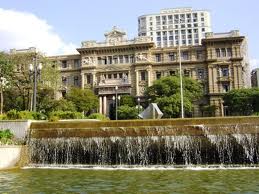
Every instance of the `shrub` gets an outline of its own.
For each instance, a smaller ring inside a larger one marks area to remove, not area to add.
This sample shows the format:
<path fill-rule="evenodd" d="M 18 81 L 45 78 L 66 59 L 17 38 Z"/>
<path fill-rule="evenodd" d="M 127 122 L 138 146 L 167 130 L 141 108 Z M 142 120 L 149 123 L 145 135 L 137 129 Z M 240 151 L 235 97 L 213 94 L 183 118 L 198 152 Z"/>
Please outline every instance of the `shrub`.
<path fill-rule="evenodd" d="M 84 115 L 83 114 L 78 112 L 64 111 L 54 111 L 56 112 L 52 112 L 49 114 L 49 118 L 57 117 L 59 119 L 80 119 L 84 118 Z"/>
<path fill-rule="evenodd" d="M 91 119 L 97 119 L 102 121 L 106 121 L 110 119 L 109 118 L 102 114 L 98 113 L 94 113 L 90 115 L 86 118 Z"/>
<path fill-rule="evenodd" d="M 19 119 L 19 115 L 17 110 L 13 109 L 14 110 L 11 110 L 6 113 L 7 119 L 14 120 L 15 120 Z"/>
<path fill-rule="evenodd" d="M 33 112 L 25 111 L 22 111 L 18 112 L 18 119 L 24 119 L 22 120 L 30 119 L 32 119 L 30 120 L 34 119 L 32 113 Z"/>
<path fill-rule="evenodd" d="M 6 114 L 1 114 L 0 116 L 0 120 L 6 120 L 7 118 Z"/>
<path fill-rule="evenodd" d="M 12 140 L 14 136 L 12 132 L 8 129 L 4 129 L 6 130 L 0 130 L 0 144 L 13 144 L 13 141 Z"/>

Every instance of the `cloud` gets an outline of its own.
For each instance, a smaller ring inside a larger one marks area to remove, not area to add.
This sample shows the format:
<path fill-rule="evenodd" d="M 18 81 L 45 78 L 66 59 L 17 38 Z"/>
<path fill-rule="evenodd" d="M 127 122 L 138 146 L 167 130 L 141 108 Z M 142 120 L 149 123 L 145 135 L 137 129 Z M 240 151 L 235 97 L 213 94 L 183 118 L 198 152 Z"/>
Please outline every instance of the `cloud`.
<path fill-rule="evenodd" d="M 41 19 L 33 14 L 31 13 L 23 12 L 12 10 L 8 10 L 0 8 L 0 50 L 4 50 L 8 51 L 13 48 L 22 49 L 31 47 L 35 47 L 44 53 L 48 55 L 63 54 L 67 54 L 78 53 L 75 49 L 77 47 L 73 44 L 64 42 L 60 36 L 55 32 L 52 26 L 48 24 L 45 20 Z"/>
<path fill-rule="evenodd" d="M 250 69 L 252 70 L 256 68 L 259 68 L 259 59 L 250 59 Z"/>

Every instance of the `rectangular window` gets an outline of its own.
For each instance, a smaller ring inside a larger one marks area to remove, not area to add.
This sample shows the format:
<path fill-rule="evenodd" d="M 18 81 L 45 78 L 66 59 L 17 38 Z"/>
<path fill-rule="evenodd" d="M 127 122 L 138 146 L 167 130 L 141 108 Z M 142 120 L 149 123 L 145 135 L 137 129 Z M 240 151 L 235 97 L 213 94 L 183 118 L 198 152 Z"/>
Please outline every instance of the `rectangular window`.
<path fill-rule="evenodd" d="M 80 66 L 80 60 L 78 59 L 74 59 L 74 68 L 79 68 Z"/>
<path fill-rule="evenodd" d="M 229 76 L 229 68 L 227 67 L 222 67 L 221 69 L 221 73 L 223 77 Z"/>
<path fill-rule="evenodd" d="M 146 72 L 145 71 L 141 71 L 140 74 L 141 78 L 140 79 L 141 81 L 145 81 L 146 79 Z"/>
<path fill-rule="evenodd" d="M 226 49 L 225 48 L 221 48 L 221 55 L 222 57 L 226 57 Z"/>
<path fill-rule="evenodd" d="M 202 58 L 202 51 L 197 51 L 196 56 L 197 60 L 201 60 Z"/>
<path fill-rule="evenodd" d="M 112 56 L 108 56 L 108 64 L 112 64 Z"/>
<path fill-rule="evenodd" d="M 184 76 L 186 77 L 190 77 L 190 70 L 184 70 Z"/>
<path fill-rule="evenodd" d="M 131 55 L 130 58 L 130 63 L 134 63 L 135 62 L 134 58 L 135 59 L 134 55 Z"/>
<path fill-rule="evenodd" d="M 182 54 L 181 58 L 182 56 L 182 60 L 189 60 L 189 52 L 187 51 L 184 51 L 180 54 Z"/>
<path fill-rule="evenodd" d="M 227 55 L 228 57 L 232 57 L 232 48 L 227 48 Z"/>
<path fill-rule="evenodd" d="M 124 56 L 125 62 L 125 63 L 129 63 L 129 56 L 127 55 Z"/>
<path fill-rule="evenodd" d="M 223 88 L 223 92 L 228 92 L 230 89 L 230 87 L 228 83 L 223 83 L 222 86 Z"/>
<path fill-rule="evenodd" d="M 114 64 L 118 64 L 118 57 L 117 56 L 113 56 L 113 58 Z"/>
<path fill-rule="evenodd" d="M 62 68 L 67 68 L 67 62 L 68 61 L 64 60 L 62 62 Z"/>
<path fill-rule="evenodd" d="M 62 83 L 63 85 L 67 85 L 67 77 L 63 76 L 62 77 Z"/>
<path fill-rule="evenodd" d="M 100 57 L 98 57 L 98 65 L 102 65 L 102 58 Z"/>
<path fill-rule="evenodd" d="M 161 54 L 157 54 L 155 55 L 156 61 L 157 62 L 161 62 Z"/>
<path fill-rule="evenodd" d="M 216 50 L 216 55 L 218 59 L 221 55 L 220 54 L 220 49 L 218 47 Z"/>
<path fill-rule="evenodd" d="M 119 62 L 122 63 L 123 63 L 123 56 L 121 54 L 119 57 Z"/>
<path fill-rule="evenodd" d="M 176 53 L 174 52 L 172 52 L 168 54 L 169 61 L 175 61 L 176 59 Z"/>
<path fill-rule="evenodd" d="M 117 74 L 113 74 L 114 79 L 117 79 Z"/>
<path fill-rule="evenodd" d="M 198 77 L 200 79 L 204 79 L 204 69 L 198 69 L 198 73 L 197 71 Z"/>
<path fill-rule="evenodd" d="M 86 76 L 86 82 L 87 84 L 91 84 L 91 76 L 92 75 L 88 74 Z"/>
<path fill-rule="evenodd" d="M 121 73 L 119 73 L 119 78 L 122 79 L 123 78 L 123 74 Z"/>
<path fill-rule="evenodd" d="M 160 79 L 161 77 L 161 72 L 156 72 L 156 79 Z"/>
<path fill-rule="evenodd" d="M 176 71 L 173 70 L 169 72 L 170 76 L 175 76 L 176 75 Z"/>
<path fill-rule="evenodd" d="M 75 86 L 79 86 L 79 77 L 78 76 L 74 76 L 74 84 Z"/>
<path fill-rule="evenodd" d="M 111 79 L 112 78 L 112 74 L 108 74 L 108 79 Z"/>

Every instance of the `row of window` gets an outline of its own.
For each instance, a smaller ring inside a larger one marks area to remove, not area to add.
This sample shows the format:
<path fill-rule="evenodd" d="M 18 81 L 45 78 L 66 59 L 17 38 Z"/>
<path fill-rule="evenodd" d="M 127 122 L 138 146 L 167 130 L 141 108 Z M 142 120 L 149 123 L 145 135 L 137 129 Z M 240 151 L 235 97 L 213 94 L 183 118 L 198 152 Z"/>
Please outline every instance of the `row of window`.
<path fill-rule="evenodd" d="M 80 60 L 78 59 L 74 59 L 73 62 L 73 68 L 75 68 L 75 69 L 80 67 L 81 65 L 80 64 Z M 68 68 L 68 61 L 66 60 L 62 60 L 61 63 L 61 67 L 64 68 Z"/>
<path fill-rule="evenodd" d="M 79 81 L 79 76 L 71 76 L 71 77 L 73 80 L 73 85 L 75 86 L 79 86 L 80 82 Z M 69 83 L 69 77 L 63 76 L 62 77 L 62 85 L 67 86 Z"/>
<path fill-rule="evenodd" d="M 178 71 L 174 70 L 172 70 L 168 72 L 164 72 L 158 71 L 156 73 L 156 79 L 160 79 L 163 76 L 168 76 L 168 75 L 172 76 L 176 76 L 178 73 Z M 200 79 L 204 79 L 205 77 L 205 70 L 203 69 L 197 69 L 197 78 Z M 183 71 L 183 75 L 186 77 L 190 77 L 191 75 L 191 71 L 188 69 L 184 69 Z M 142 77 L 142 73 L 141 75 L 141 79 L 142 81 L 144 77 Z"/>
<path fill-rule="evenodd" d="M 232 48 L 216 48 L 216 54 L 217 58 L 226 57 L 232 57 Z"/>
<path fill-rule="evenodd" d="M 117 55 L 115 56 L 105 56 L 99 57 L 97 58 L 99 66 L 100 65 L 113 64 L 117 64 L 121 63 L 119 64 L 128 63 L 134 63 L 135 61 L 135 56 L 133 55 L 121 55 L 117 56 Z"/>
<path fill-rule="evenodd" d="M 176 61 L 177 59 L 177 57 L 178 53 L 176 52 L 171 52 L 167 54 L 167 57 L 169 61 Z M 181 54 L 181 59 L 184 60 L 190 60 L 190 52 L 188 51 L 182 51 Z M 202 60 L 203 58 L 203 53 L 200 49 L 199 51 L 196 51 L 196 59 L 198 60 Z M 162 62 L 162 60 L 163 54 L 159 53 L 157 54 L 155 54 L 155 61 L 158 62 Z"/>

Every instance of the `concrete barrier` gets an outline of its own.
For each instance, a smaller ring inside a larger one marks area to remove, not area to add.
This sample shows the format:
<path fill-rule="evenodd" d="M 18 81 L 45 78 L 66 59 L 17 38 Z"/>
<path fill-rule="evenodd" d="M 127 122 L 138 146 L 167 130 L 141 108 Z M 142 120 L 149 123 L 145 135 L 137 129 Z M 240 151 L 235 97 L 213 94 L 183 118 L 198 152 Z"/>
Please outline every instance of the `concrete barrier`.
<path fill-rule="evenodd" d="M 10 131 L 14 134 L 15 138 L 22 139 L 24 139 L 26 136 L 31 124 L 31 122 L 30 120 L 26 120 L 18 121 L 14 120 L 16 121 L 0 121 L 0 130 L 6 129 L 10 129 Z"/>
<path fill-rule="evenodd" d="M 15 167 L 19 162 L 21 158 L 22 151 L 22 147 L 24 146 L 0 146 L 0 169 L 6 169 Z"/>

